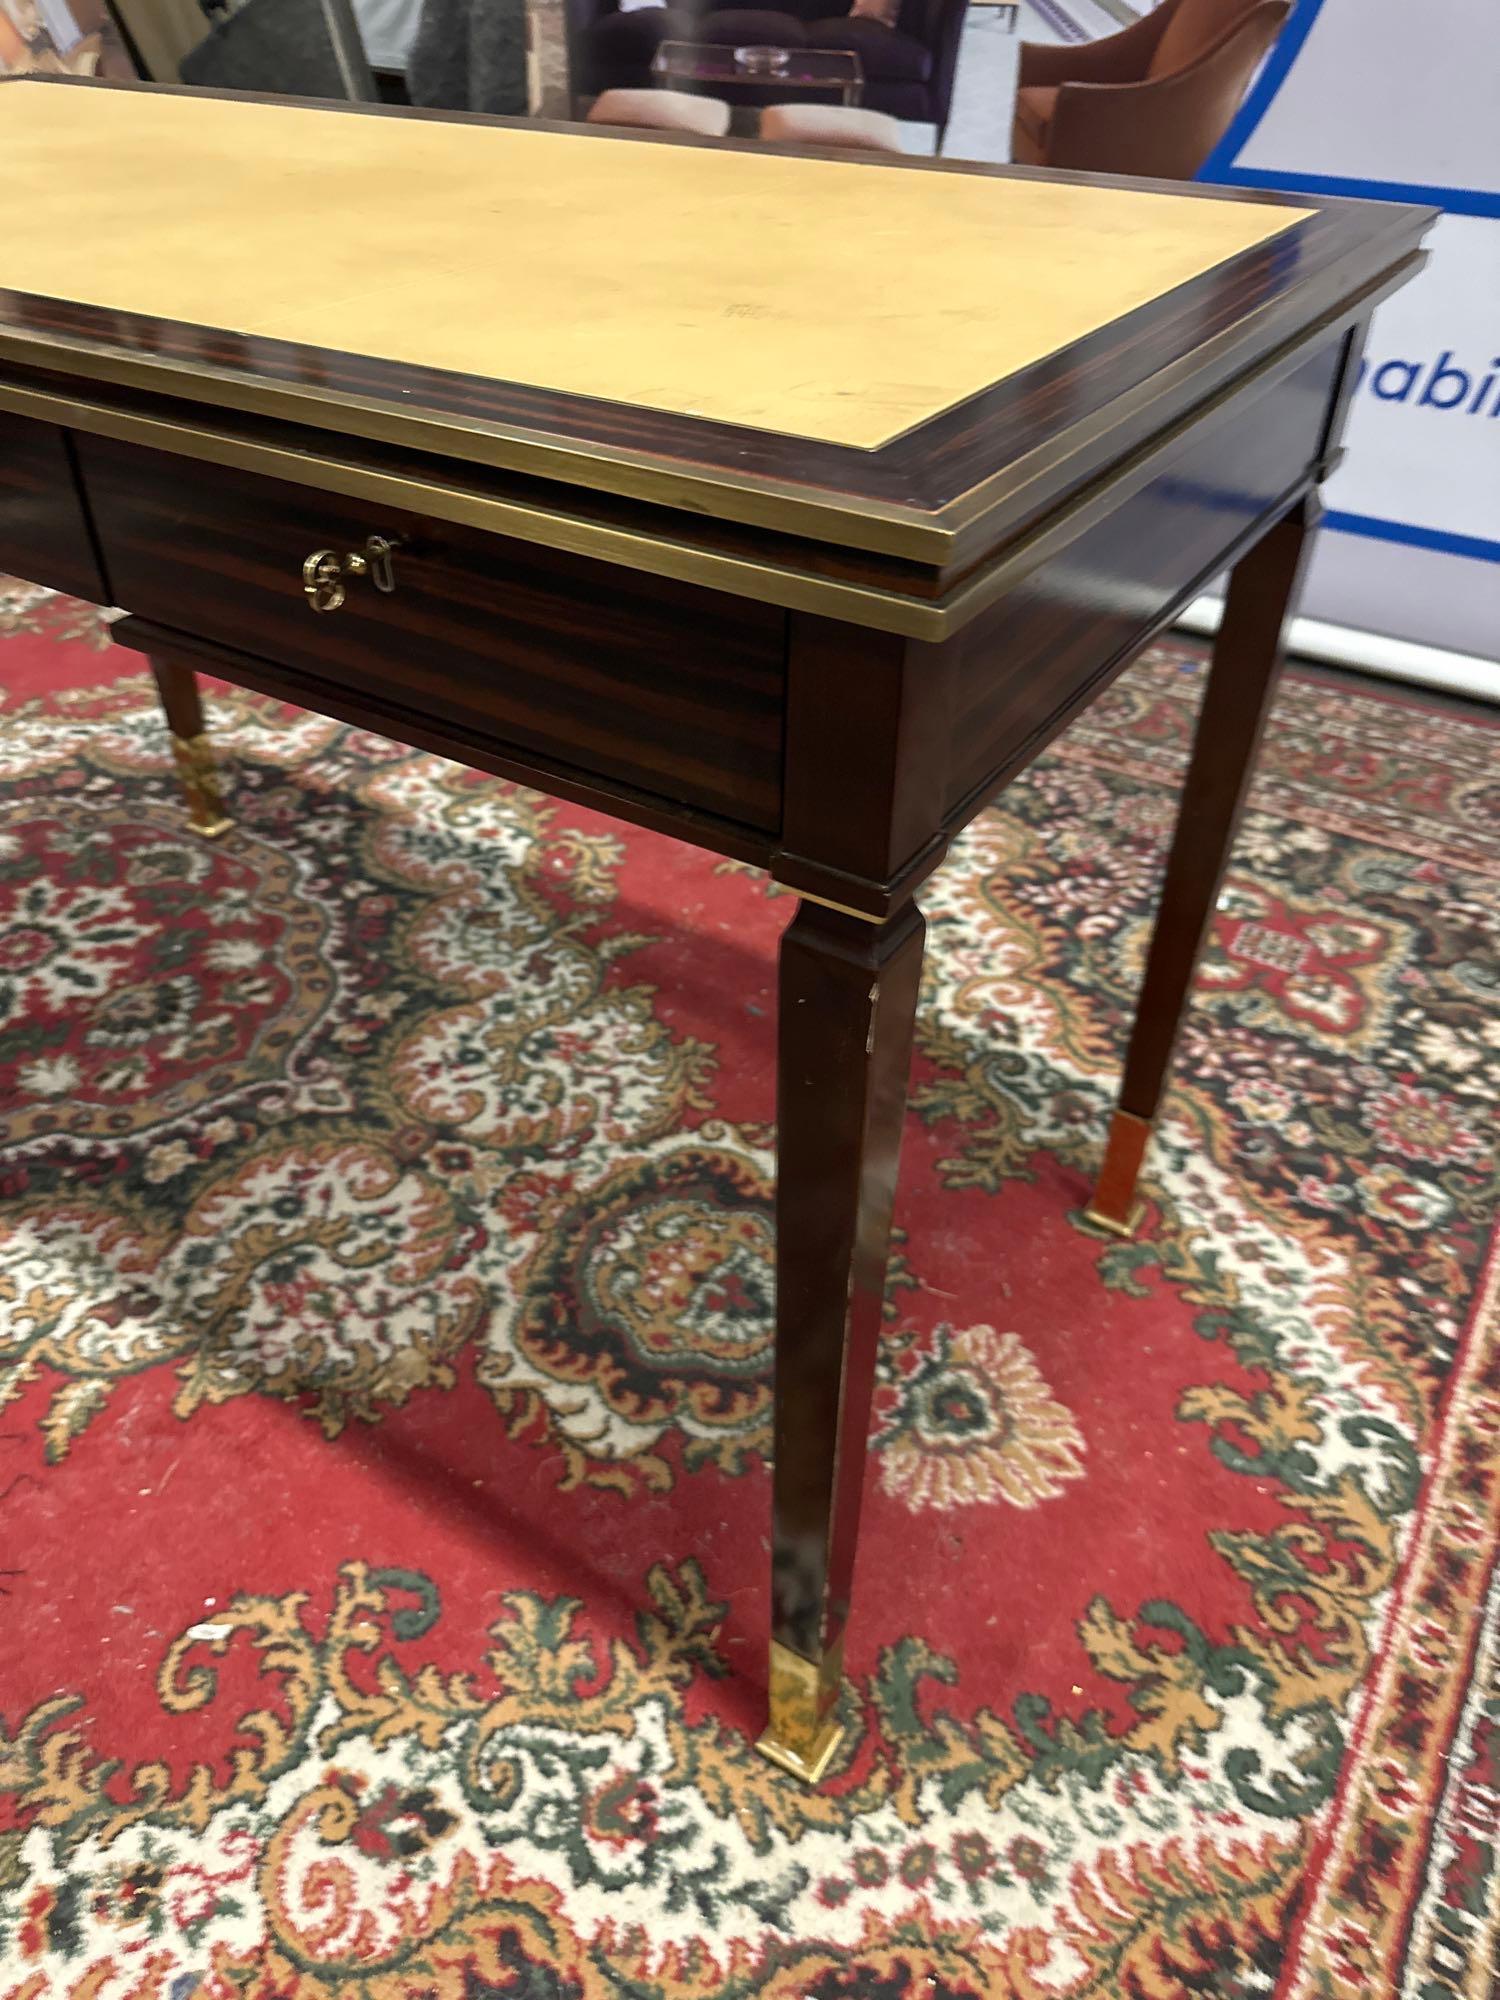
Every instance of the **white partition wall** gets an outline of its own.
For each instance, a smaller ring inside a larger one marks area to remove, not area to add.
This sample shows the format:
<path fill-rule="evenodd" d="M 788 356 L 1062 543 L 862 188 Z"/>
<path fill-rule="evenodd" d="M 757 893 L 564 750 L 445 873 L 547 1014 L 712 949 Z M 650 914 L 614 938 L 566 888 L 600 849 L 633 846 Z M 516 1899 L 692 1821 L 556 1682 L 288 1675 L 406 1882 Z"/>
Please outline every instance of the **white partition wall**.
<path fill-rule="evenodd" d="M 1203 180 L 1428 203 L 1445 211 L 1429 241 L 1431 260 L 1424 274 L 1377 311 L 1348 431 L 1349 457 L 1328 488 L 1329 515 L 1306 591 L 1305 610 L 1315 619 L 1480 657 L 1478 690 L 1499 699 L 1500 656 L 1500 13 L 1492 0 L 1297 0 L 1295 12 L 1229 133 L 1202 170 Z"/>

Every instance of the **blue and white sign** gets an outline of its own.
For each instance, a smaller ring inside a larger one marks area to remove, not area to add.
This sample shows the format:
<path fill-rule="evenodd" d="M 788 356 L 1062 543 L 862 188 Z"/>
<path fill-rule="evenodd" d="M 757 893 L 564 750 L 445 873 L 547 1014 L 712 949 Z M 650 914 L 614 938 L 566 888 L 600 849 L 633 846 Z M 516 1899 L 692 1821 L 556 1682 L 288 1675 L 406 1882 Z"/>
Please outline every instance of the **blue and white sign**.
<path fill-rule="evenodd" d="M 1302 605 L 1309 617 L 1493 659 L 1500 653 L 1500 46 L 1495 0 L 1298 0 L 1295 12 L 1228 134 L 1201 171 L 1206 181 L 1428 204 L 1445 212 L 1427 241 L 1431 259 L 1425 272 L 1376 312 L 1347 434 L 1348 458 L 1326 490 L 1329 511 Z"/>

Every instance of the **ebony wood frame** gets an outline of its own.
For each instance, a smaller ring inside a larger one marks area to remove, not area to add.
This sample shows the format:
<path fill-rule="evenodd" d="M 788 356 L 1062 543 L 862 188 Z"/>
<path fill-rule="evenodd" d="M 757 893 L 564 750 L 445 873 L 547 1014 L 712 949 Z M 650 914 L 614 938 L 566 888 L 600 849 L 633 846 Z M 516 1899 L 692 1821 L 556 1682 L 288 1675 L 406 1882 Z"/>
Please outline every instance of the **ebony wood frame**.
<path fill-rule="evenodd" d="M 777 1297 L 770 1756 L 811 1781 L 839 1754 L 837 1698 L 923 929 L 914 895 L 953 837 L 1225 565 L 1235 565 L 1093 1218 L 1128 1230 L 1137 1176 L 1263 727 L 1322 481 L 1333 467 L 1371 307 L 1418 269 L 1428 210 L 1297 198 L 1309 219 L 869 453 L 36 297 L 0 292 L 0 564 L 128 607 L 115 638 L 151 655 L 198 832 L 228 828 L 194 678 L 200 669 L 766 867 L 803 898 L 781 944 Z M 372 532 L 398 541 L 394 599 L 355 584 L 337 622 L 309 617 L 298 568 L 311 527 L 337 550 Z M 882 158 L 868 170 L 1011 174 L 1028 171 Z M 585 144 L 705 142 L 563 127 Z M 1169 185 L 1183 199 L 1278 199 Z M 438 116 L 344 104 L 323 115 Z"/>

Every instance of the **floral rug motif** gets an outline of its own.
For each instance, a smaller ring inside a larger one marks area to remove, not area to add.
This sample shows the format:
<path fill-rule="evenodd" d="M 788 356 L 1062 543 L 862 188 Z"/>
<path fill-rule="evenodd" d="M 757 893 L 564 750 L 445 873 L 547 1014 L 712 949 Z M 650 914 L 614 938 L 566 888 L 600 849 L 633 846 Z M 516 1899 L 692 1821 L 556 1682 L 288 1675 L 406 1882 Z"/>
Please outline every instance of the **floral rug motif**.
<path fill-rule="evenodd" d="M 1483 1995 L 1500 1946 L 1500 1491 L 1500 1266 L 1495 1260 L 1500 811 L 1495 729 L 1458 712 L 1293 675 L 1280 698 L 1153 1155 L 1141 1238 L 1107 1243 L 1084 1223 L 1203 672 L 1196 649 L 1160 645 L 966 833 L 926 895 L 929 943 L 845 1690 L 848 1741 L 827 1787 L 808 1793 L 754 1755 L 764 1705 L 775 944 L 792 903 L 755 873 L 233 689 L 209 690 L 236 832 L 208 848 L 186 835 L 150 683 L 93 611 L 22 585 L 0 589 L 0 2000 L 1226 2000 Z"/>

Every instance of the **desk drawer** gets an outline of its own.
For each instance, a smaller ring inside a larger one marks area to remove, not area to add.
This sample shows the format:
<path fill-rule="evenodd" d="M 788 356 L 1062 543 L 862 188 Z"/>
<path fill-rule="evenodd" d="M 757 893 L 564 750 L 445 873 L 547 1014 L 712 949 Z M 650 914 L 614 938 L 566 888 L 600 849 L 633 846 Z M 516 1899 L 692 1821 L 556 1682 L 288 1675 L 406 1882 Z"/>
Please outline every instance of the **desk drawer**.
<path fill-rule="evenodd" d="M 100 571 L 63 432 L 48 424 L 0 411 L 0 571 L 100 604 L 110 603 L 110 594 Z"/>
<path fill-rule="evenodd" d="M 135 614 L 397 704 L 489 746 L 509 746 L 768 832 L 780 826 L 785 615 L 778 610 L 385 507 L 100 438 L 77 438 L 88 493 L 117 601 Z M 383 595 L 368 578 L 351 580 L 338 610 L 316 614 L 303 591 L 303 562 L 312 552 L 360 550 L 372 533 L 401 541 L 393 560 L 395 590 Z"/>

